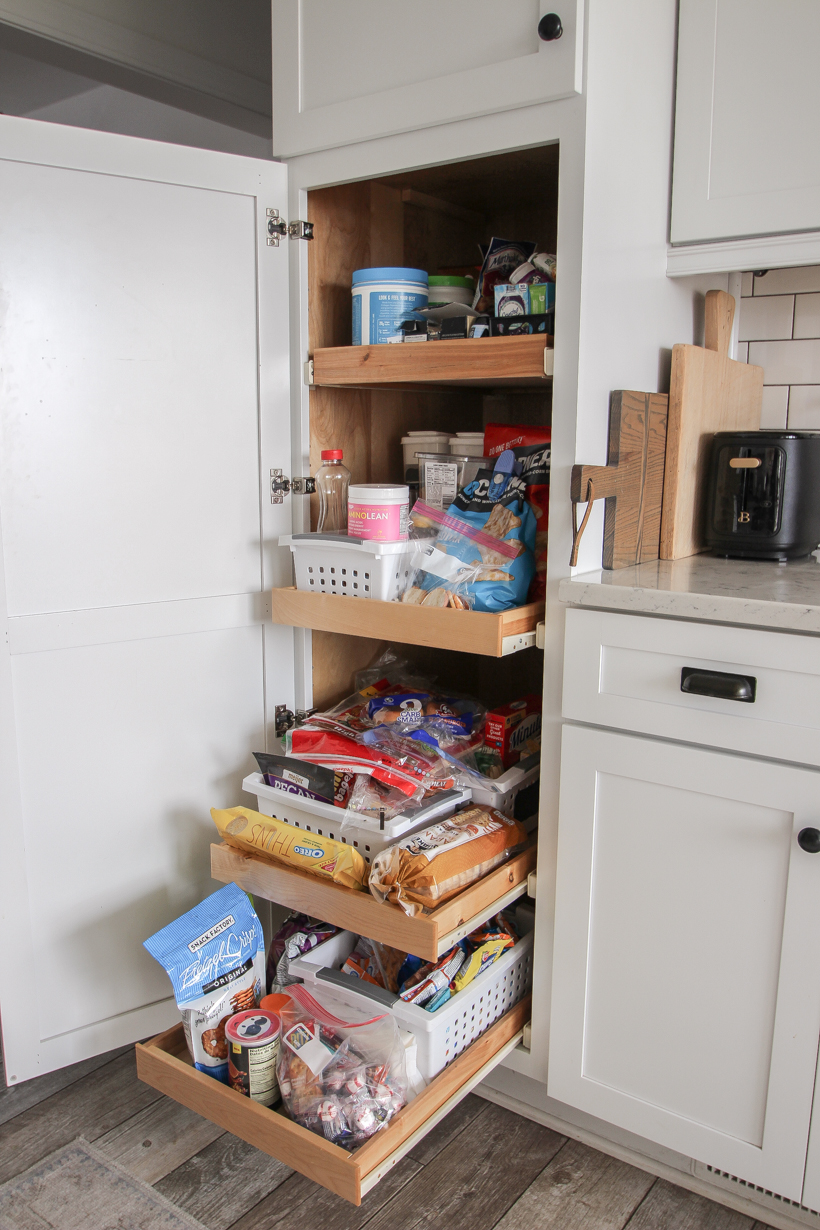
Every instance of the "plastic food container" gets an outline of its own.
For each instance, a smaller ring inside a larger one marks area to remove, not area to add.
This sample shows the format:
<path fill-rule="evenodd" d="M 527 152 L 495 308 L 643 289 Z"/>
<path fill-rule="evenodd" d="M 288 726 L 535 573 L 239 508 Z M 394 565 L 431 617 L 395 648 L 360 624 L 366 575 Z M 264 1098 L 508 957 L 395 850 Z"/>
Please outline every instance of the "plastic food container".
<path fill-rule="evenodd" d="M 351 484 L 348 493 L 348 534 L 363 539 L 380 542 L 407 541 L 409 525 L 409 487 L 405 485 L 375 484 Z"/>
<path fill-rule="evenodd" d="M 385 344 L 397 333 L 400 322 L 416 309 L 426 307 L 428 300 L 428 279 L 425 270 L 400 267 L 376 267 L 354 271 L 352 275 L 352 341 L 354 345 Z"/>
<path fill-rule="evenodd" d="M 334 534 L 306 533 L 279 537 L 279 546 L 290 546 L 293 558 L 297 590 L 326 593 L 357 598 L 373 598 L 384 601 L 398 600 L 408 583 L 413 546 L 407 541 L 383 542 Z"/>
<path fill-rule="evenodd" d="M 472 304 L 475 288 L 474 282 L 472 278 L 453 275 L 430 275 L 428 280 L 429 288 L 428 306 L 439 306 L 452 302 L 462 303 L 468 306 Z"/>
<path fill-rule="evenodd" d="M 356 937 L 351 931 L 343 931 L 289 964 L 290 972 L 318 990 L 325 987 L 336 998 L 351 1006 L 372 1008 L 374 1000 L 392 1014 L 399 1028 L 413 1034 L 417 1040 L 417 1068 L 427 1080 L 431 1079 L 492 1024 L 525 996 L 532 984 L 532 932 L 522 936 L 516 944 L 435 1012 L 407 1003 L 388 991 L 341 973 L 340 968 L 355 947 Z"/>
<path fill-rule="evenodd" d="M 419 452 L 447 454 L 452 433 L 440 431 L 415 431 L 409 433 L 401 439 L 405 477 L 408 482 L 417 481 L 417 472 L 418 466 L 416 455 Z M 413 474 L 408 474 L 408 470 L 417 471 Z"/>
<path fill-rule="evenodd" d="M 450 438 L 449 444 L 450 452 L 454 454 L 467 454 L 482 457 L 484 449 L 484 432 L 476 433 L 459 433 L 455 436 Z"/>
<path fill-rule="evenodd" d="M 428 801 L 412 815 L 386 819 L 382 828 L 379 819 L 319 801 L 288 793 L 268 785 L 259 772 L 248 775 L 243 781 L 242 789 L 257 798 L 257 809 L 262 815 L 272 816 L 290 825 L 355 847 L 369 865 L 374 856 L 403 837 L 423 829 L 452 815 L 456 809 L 470 803 L 470 792 L 467 788 L 445 791 Z"/>
<path fill-rule="evenodd" d="M 419 498 L 434 508 L 444 510 L 451 504 L 458 490 L 474 480 L 479 470 L 485 468 L 492 468 L 492 460 L 478 456 L 473 456 L 464 452 L 457 454 L 418 453 Z"/>

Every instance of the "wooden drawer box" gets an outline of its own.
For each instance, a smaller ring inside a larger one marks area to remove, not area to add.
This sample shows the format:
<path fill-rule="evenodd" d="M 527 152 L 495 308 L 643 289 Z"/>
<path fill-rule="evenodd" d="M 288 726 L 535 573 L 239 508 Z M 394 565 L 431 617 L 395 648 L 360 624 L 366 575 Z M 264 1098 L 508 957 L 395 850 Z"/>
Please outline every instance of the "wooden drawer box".
<path fill-rule="evenodd" d="M 215 880 L 235 883 L 248 892 L 429 960 L 434 961 L 478 925 L 526 894 L 528 876 L 536 867 L 537 847 L 534 843 L 431 913 L 410 918 L 397 906 L 379 903 L 371 894 L 346 888 L 317 877 L 241 851 L 222 843 L 211 845 L 211 874 Z"/>
<path fill-rule="evenodd" d="M 811 765 L 820 765 L 820 637 L 571 608 L 567 611 L 563 700 L 563 714 L 568 719 Z M 742 689 L 754 699 L 741 700 L 703 694 L 702 689 L 716 686 Z M 695 670 L 694 692 L 682 691 L 682 671 Z"/>
<path fill-rule="evenodd" d="M 136 1048 L 139 1079 L 357 1206 L 364 1195 L 518 1044 L 530 1014 L 530 1000 L 528 996 L 497 1021 L 433 1080 L 422 1093 L 396 1116 L 390 1124 L 352 1154 L 302 1127 L 280 1113 L 262 1106 L 192 1067 L 181 1024 Z"/>

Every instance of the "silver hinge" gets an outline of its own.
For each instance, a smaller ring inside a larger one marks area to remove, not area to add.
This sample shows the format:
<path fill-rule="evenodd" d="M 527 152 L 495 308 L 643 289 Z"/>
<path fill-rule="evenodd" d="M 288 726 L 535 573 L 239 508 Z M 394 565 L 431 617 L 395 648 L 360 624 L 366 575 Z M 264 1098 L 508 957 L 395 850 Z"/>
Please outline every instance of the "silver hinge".
<path fill-rule="evenodd" d="M 312 240 L 314 227 L 313 223 L 298 220 L 288 223 L 280 217 L 278 209 L 268 207 L 266 211 L 267 223 L 267 246 L 279 246 L 280 237 L 288 236 L 292 239 L 301 239 Z"/>
<path fill-rule="evenodd" d="M 304 381 L 306 385 L 311 386 L 314 384 L 314 359 L 308 359 L 304 365 Z"/>
<path fill-rule="evenodd" d="M 313 714 L 317 712 L 315 708 L 307 710 L 297 709 L 294 713 L 285 704 L 277 704 L 275 708 L 275 733 L 278 738 L 283 738 L 287 731 L 306 720 Z"/>
<path fill-rule="evenodd" d="M 284 496 L 291 493 L 312 495 L 316 489 L 315 479 L 311 477 L 296 478 L 292 480 L 283 475 L 282 469 L 272 469 L 270 473 L 271 479 L 271 502 L 275 504 L 283 503 Z"/>

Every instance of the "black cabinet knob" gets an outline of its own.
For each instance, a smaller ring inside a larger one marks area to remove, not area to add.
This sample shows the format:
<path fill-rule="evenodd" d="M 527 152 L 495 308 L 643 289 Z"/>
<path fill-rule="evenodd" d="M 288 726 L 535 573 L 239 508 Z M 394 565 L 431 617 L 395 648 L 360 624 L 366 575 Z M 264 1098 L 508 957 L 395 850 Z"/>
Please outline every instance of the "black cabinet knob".
<path fill-rule="evenodd" d="M 811 853 L 820 853 L 820 830 L 813 828 L 805 828 L 800 831 L 797 838 L 799 846 L 805 851 Z"/>
<path fill-rule="evenodd" d="M 559 15 L 555 13 L 548 13 L 543 16 L 540 21 L 538 27 L 538 35 L 541 40 L 546 41 L 553 41 L 560 38 L 563 33 L 563 26 Z"/>

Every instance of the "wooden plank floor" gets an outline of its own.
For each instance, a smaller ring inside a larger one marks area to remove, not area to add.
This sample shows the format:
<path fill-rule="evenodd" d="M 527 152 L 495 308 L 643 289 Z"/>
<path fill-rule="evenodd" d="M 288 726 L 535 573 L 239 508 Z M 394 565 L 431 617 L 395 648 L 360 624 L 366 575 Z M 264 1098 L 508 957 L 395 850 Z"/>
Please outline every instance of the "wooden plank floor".
<path fill-rule="evenodd" d="M 132 1048 L 125 1048 L 9 1089 L 0 1078 L 0 1182 L 7 1180 L 80 1134 L 121 1165 L 213 1230 L 388 1230 L 567 1230 L 768 1230 L 762 1223 L 665 1182 L 472 1095 L 463 1102 L 355 1208 L 137 1081 Z"/>

